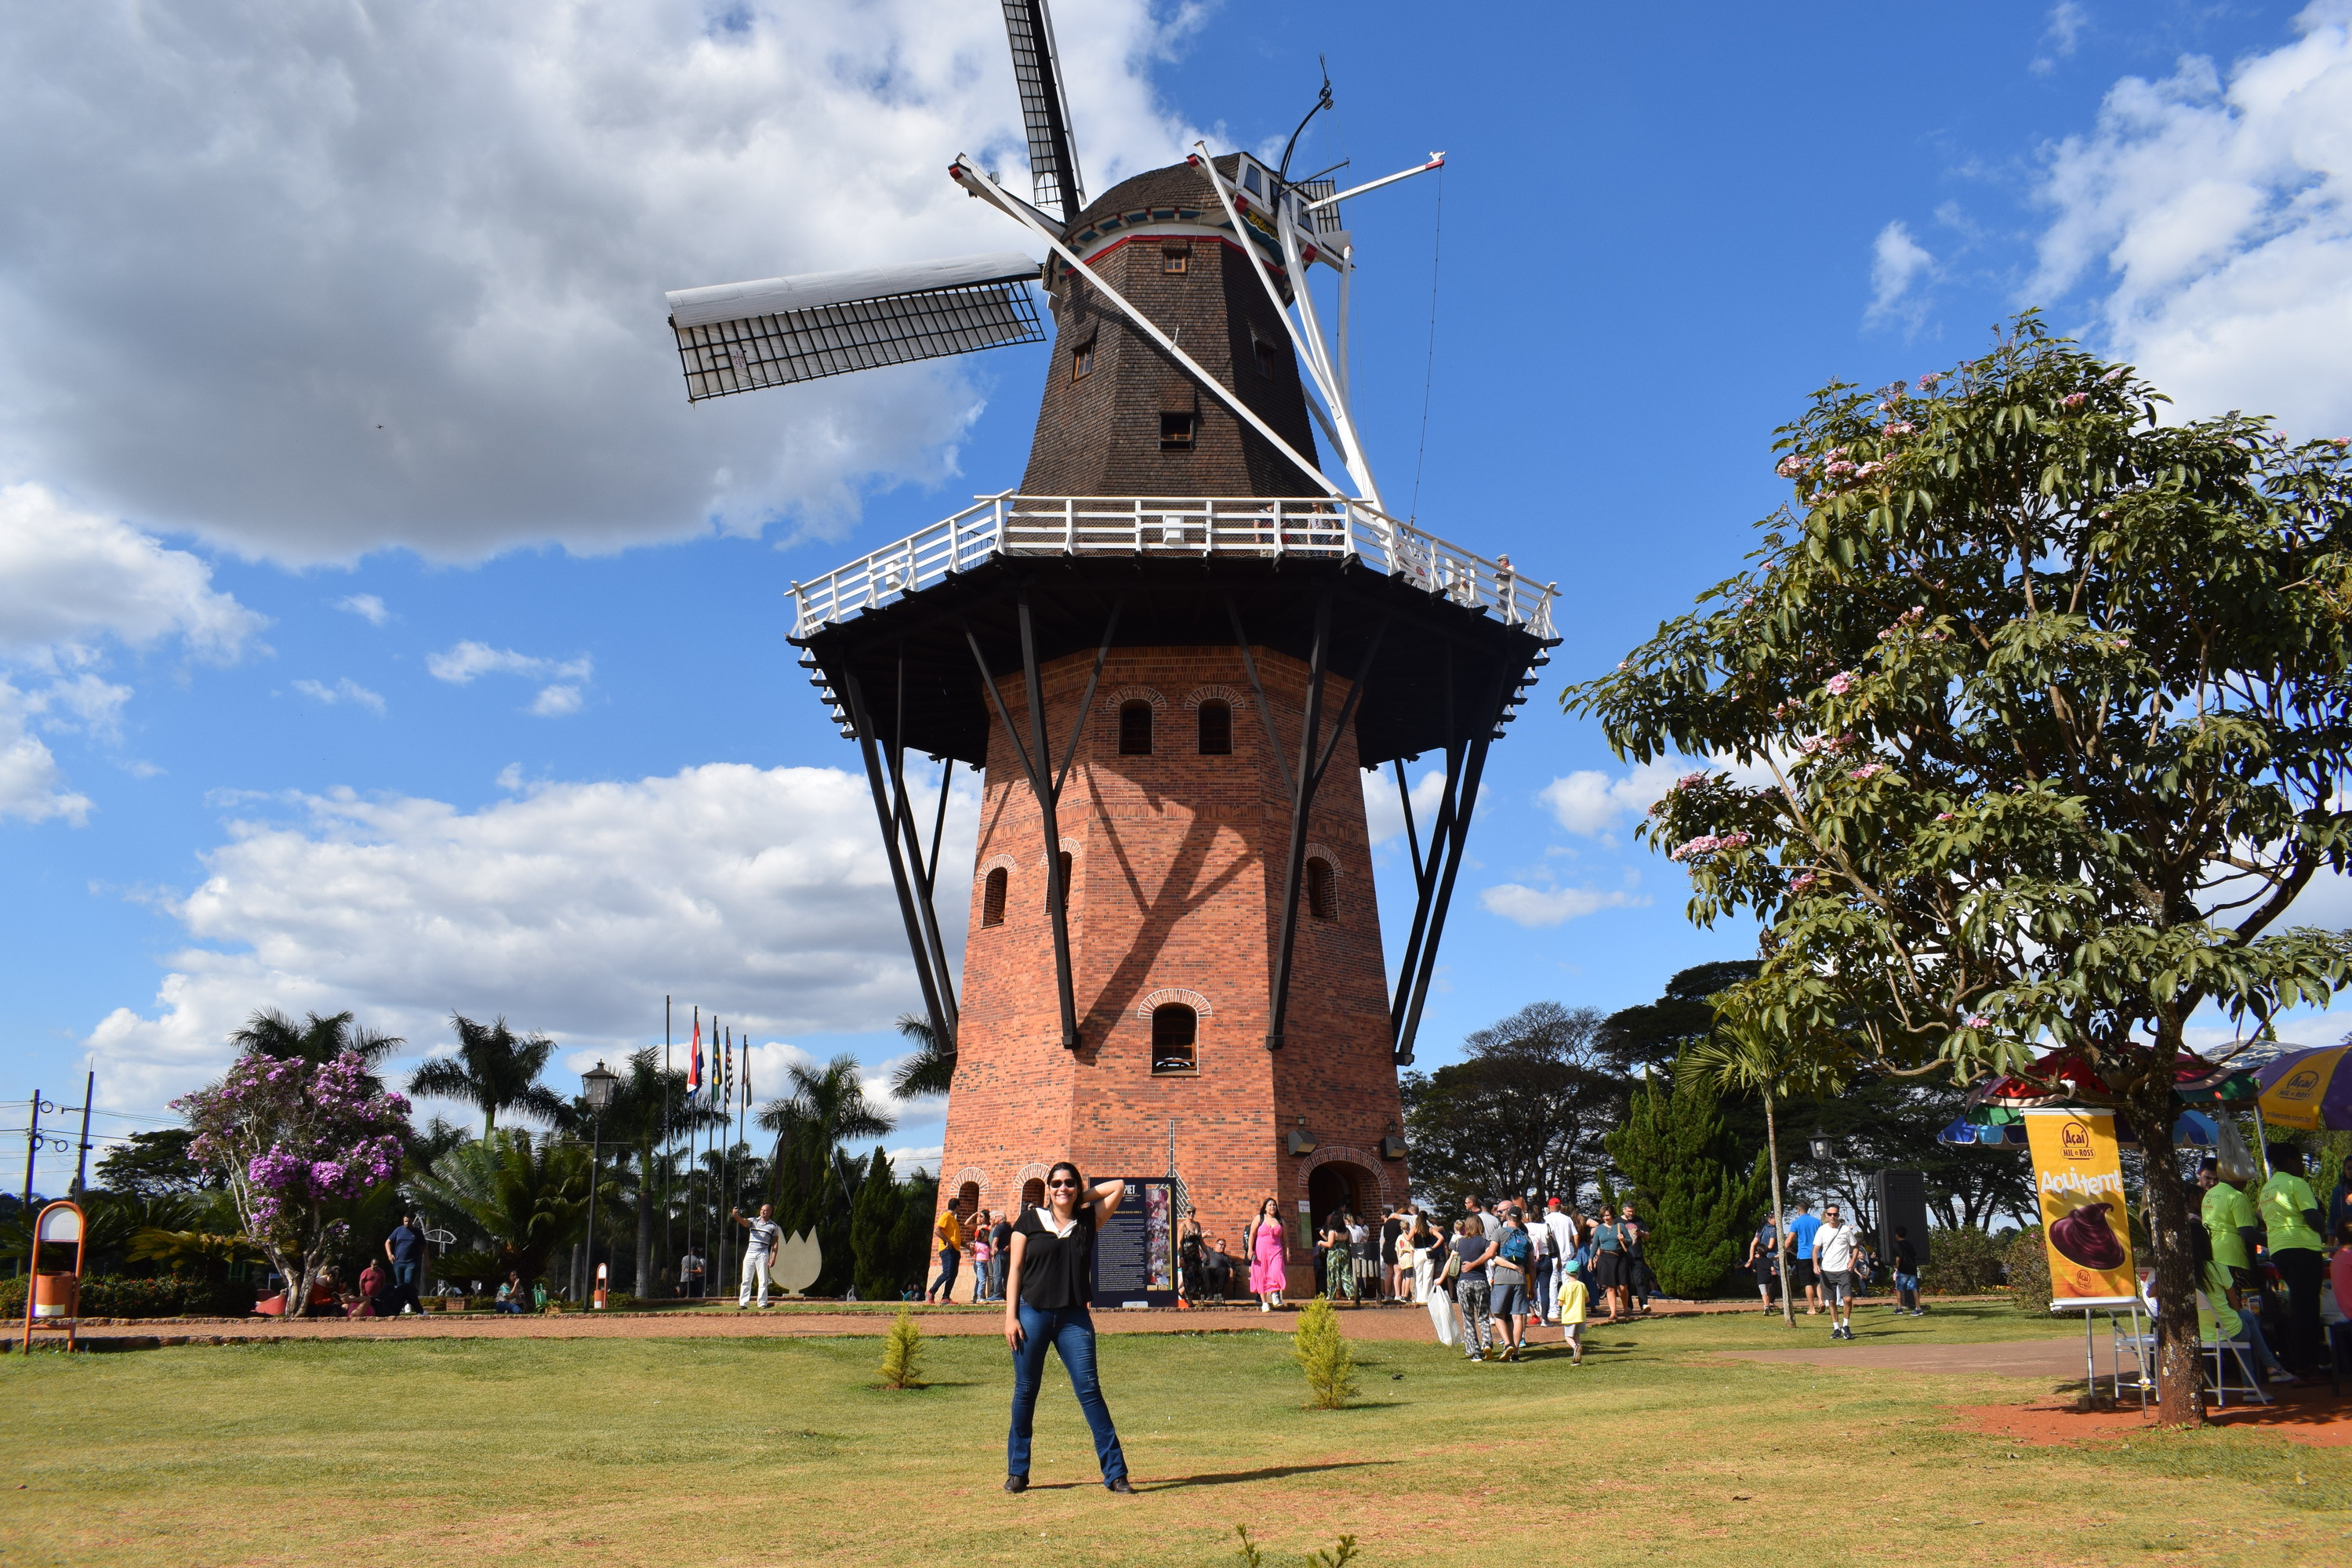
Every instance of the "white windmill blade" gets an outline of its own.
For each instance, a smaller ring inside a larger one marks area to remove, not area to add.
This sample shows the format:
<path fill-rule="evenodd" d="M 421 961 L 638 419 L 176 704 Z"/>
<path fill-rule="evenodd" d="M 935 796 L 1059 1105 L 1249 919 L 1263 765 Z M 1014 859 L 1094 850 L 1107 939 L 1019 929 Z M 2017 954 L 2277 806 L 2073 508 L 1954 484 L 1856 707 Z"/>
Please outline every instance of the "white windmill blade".
<path fill-rule="evenodd" d="M 1021 252 L 1005 251 L 891 266 L 795 276 L 673 291 L 666 295 L 691 402 L 876 367 L 1045 340 L 1028 286 L 1038 275 L 1038 264 Z"/>
<path fill-rule="evenodd" d="M 1033 199 L 1036 205 L 1066 225 L 1078 215 L 1085 199 L 1071 137 L 1068 110 L 1045 0 L 1002 0 L 1024 123 L 1033 183 Z"/>

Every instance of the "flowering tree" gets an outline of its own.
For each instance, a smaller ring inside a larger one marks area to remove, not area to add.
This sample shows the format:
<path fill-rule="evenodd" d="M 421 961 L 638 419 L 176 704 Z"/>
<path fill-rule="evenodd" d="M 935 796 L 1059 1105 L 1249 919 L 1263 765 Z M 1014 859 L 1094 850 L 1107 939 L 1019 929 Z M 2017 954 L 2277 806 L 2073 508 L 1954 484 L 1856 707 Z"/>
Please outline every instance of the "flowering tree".
<path fill-rule="evenodd" d="M 2287 909 L 2318 872 L 2345 866 L 2352 729 L 2346 619 L 2352 612 L 2352 485 L 2343 441 L 2295 443 L 2243 416 L 2160 426 L 2152 387 L 2048 334 L 2030 314 L 1988 355 L 1911 386 L 1825 388 L 1775 447 L 1795 496 L 1768 521 L 1753 561 L 1606 676 L 1567 693 L 1568 707 L 1598 716 L 1618 752 L 1644 760 L 1675 752 L 1737 759 L 1748 783 L 1710 768 L 1681 780 L 1643 829 L 1690 870 L 1694 921 L 1745 911 L 1764 922 L 1767 964 L 1733 1005 L 1790 1040 L 1829 1040 L 1895 1074 L 2017 1072 L 2127 1115 L 2146 1148 L 2166 1420 L 2201 1420 L 2187 1194 L 2169 1137 L 2190 1016 L 2210 1005 L 2234 1018 L 2328 999 L 2352 972 L 2352 938 L 2286 924 Z"/>
<path fill-rule="evenodd" d="M 194 1132 L 190 1155 L 222 1173 L 247 1234 L 288 1282 L 288 1314 L 299 1313 L 326 1265 L 328 1247 L 344 1226 L 328 1216 L 328 1205 L 361 1195 L 395 1175 L 407 1130 L 408 1101 L 374 1085 L 361 1054 L 349 1050 L 321 1064 L 249 1051 L 240 1057 L 219 1084 L 173 1101 Z"/>

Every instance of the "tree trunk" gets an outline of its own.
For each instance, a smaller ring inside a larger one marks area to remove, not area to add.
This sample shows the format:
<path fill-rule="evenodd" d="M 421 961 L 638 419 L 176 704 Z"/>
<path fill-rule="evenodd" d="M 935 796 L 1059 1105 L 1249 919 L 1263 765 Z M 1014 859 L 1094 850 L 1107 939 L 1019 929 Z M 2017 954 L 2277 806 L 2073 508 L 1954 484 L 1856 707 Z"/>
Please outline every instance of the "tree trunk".
<path fill-rule="evenodd" d="M 652 1247 L 652 1205 L 654 1200 L 653 1159 L 651 1148 L 647 1145 L 639 1148 L 637 1219 L 635 1255 L 634 1291 L 640 1299 L 650 1299 L 654 1294 L 651 1269 Z"/>
<path fill-rule="evenodd" d="M 2187 1228 L 2190 1222 L 2186 1184 L 2180 1177 L 2171 1135 L 2177 1111 L 2169 1061 L 2157 1063 L 2129 1096 L 2125 1108 L 2139 1135 L 2143 1154 L 2147 1225 L 2154 1250 L 2158 1421 L 2167 1426 L 2192 1426 L 2205 1424 L 2197 1312 L 2194 1254 Z"/>
<path fill-rule="evenodd" d="M 1785 1325 L 1793 1330 L 1793 1310 L 1790 1298 L 1788 1264 L 1783 1213 L 1780 1165 L 1777 1151 L 1777 1128 L 1772 1106 L 1773 1095 L 1769 1088 L 1763 1097 L 1768 1135 L 1768 1151 L 1770 1168 L 1774 1228 L 1775 1258 L 1779 1276 Z"/>

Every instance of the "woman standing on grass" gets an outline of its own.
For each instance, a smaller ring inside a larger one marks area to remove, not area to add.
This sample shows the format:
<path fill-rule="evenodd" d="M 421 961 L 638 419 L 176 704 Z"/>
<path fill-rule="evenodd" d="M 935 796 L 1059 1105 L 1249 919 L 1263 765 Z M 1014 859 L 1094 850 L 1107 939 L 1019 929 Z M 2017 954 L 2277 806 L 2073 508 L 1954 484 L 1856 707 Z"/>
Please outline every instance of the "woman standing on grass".
<path fill-rule="evenodd" d="M 1285 1262 L 1286 1241 L 1277 1199 L 1267 1196 L 1249 1228 L 1250 1289 L 1259 1300 L 1261 1310 L 1268 1312 L 1285 1305 L 1281 1298 L 1286 1287 Z"/>
<path fill-rule="evenodd" d="M 1621 1321 L 1620 1300 L 1625 1281 L 1623 1243 L 1613 1206 L 1603 1205 L 1592 1234 L 1594 1286 L 1600 1292 L 1608 1314 L 1603 1322 L 1613 1325 Z"/>
<path fill-rule="evenodd" d="M 1045 1176 L 1047 1205 L 1025 1209 L 1013 1230 L 1006 1289 L 1005 1338 L 1013 1356 L 1015 1377 L 1007 1453 L 1006 1491 L 1019 1493 L 1028 1487 L 1034 1414 L 1049 1343 L 1061 1359 L 1094 1437 L 1106 1489 L 1118 1493 L 1131 1493 L 1121 1446 L 1099 1388 L 1095 1334 L 1088 1308 L 1091 1258 L 1096 1233 L 1119 1205 L 1124 1183 L 1113 1178 L 1087 1188 L 1075 1163 L 1056 1163 Z"/>

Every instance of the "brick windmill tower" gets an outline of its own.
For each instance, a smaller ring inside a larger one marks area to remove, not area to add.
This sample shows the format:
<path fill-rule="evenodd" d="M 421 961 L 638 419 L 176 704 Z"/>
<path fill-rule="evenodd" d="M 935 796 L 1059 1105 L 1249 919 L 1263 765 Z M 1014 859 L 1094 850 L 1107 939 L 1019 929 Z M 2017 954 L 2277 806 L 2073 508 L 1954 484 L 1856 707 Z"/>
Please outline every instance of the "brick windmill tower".
<path fill-rule="evenodd" d="M 1045 261 L 1015 252 L 679 291 L 667 296 L 691 400 L 1045 337 L 1030 290 L 1050 301 L 1054 353 L 1023 484 L 793 590 L 800 661 L 863 756 L 928 1018 L 956 1055 L 942 1188 L 966 1210 L 1038 1201 L 1048 1163 L 1067 1156 L 1090 1173 L 1171 1175 L 1211 1234 L 1236 1249 L 1260 1201 L 1278 1198 L 1302 1262 L 1310 1215 L 1381 1213 L 1408 1194 L 1396 1068 L 1410 1060 L 1486 758 L 1553 645 L 1550 589 L 1396 520 L 1383 508 L 1351 416 L 1345 334 L 1355 257 L 1340 204 L 1442 163 L 1442 157 L 1344 193 L 1244 154 L 1195 155 L 1084 199 L 1044 0 L 1003 0 L 1029 141 L 1032 202 L 960 156 L 950 175 L 1021 227 Z M 908 754 L 985 774 L 959 998 L 940 905 L 945 789 L 928 826 L 908 792 Z M 1359 770 L 1391 770 L 1405 805 L 1416 895 L 1393 984 L 1385 957 Z M 1445 787 L 1433 819 L 1414 822 L 1404 764 L 1442 758 Z M 1309 289 L 1317 267 L 1333 274 L 1339 332 L 1328 333 Z M 1318 427 L 1346 480 L 1317 461 Z"/>

